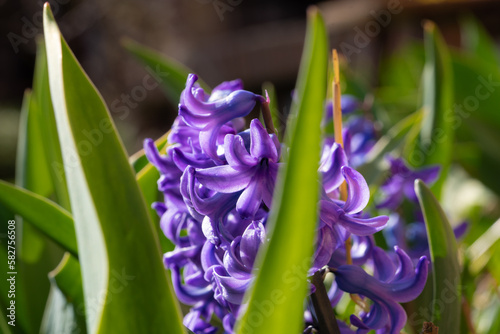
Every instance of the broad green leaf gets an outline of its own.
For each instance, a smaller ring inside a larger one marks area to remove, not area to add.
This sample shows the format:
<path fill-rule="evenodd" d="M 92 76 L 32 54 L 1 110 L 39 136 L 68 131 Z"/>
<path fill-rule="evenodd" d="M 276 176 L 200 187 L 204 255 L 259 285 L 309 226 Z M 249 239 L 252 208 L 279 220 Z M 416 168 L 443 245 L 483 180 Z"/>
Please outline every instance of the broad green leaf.
<path fill-rule="evenodd" d="M 455 236 L 446 216 L 443 211 L 436 198 L 427 186 L 420 180 L 416 180 L 415 185 L 415 189 L 424 217 L 427 233 L 432 264 L 432 269 L 429 273 L 433 286 L 432 311 L 432 319 L 428 319 L 448 333 L 460 333 L 460 322 L 456 320 L 460 319 L 461 305 L 461 272 L 458 260 L 458 251 Z"/>
<path fill-rule="evenodd" d="M 62 37 L 47 3 L 44 8 L 44 32 L 46 40 L 50 88 L 60 142 L 78 243 L 79 256 L 83 282 L 87 329 L 89 333 L 151 333 L 155 332 L 184 333 L 179 307 L 172 295 L 172 289 L 163 266 L 159 243 L 155 239 L 155 233 L 142 195 L 127 157 L 125 150 L 113 124 L 108 110 L 94 86 L 90 81 Z M 84 133 L 92 133 L 92 142 Z"/>
<path fill-rule="evenodd" d="M 387 154 L 395 152 L 400 154 L 401 148 L 406 143 L 409 133 L 415 129 L 419 130 L 423 114 L 421 110 L 419 110 L 408 116 L 392 127 L 385 135 L 381 137 L 367 155 L 366 163 L 359 167 L 358 170 L 365 178 L 368 184 L 371 185 L 377 182 L 384 175 L 384 171 L 387 170 L 386 165 L 385 158 Z"/>
<path fill-rule="evenodd" d="M 423 102 L 424 116 L 420 136 L 415 148 L 409 155 L 407 161 L 415 167 L 434 164 L 440 164 L 441 168 L 440 176 L 432 188 L 438 198 L 440 198 L 443 185 L 451 163 L 454 134 L 453 124 L 455 115 L 452 108 L 453 100 L 453 82 L 450 57 L 445 43 L 439 31 L 433 22 L 426 21 L 424 25 L 425 61 L 422 83 L 423 87 Z"/>
<path fill-rule="evenodd" d="M 32 93 L 26 99 L 21 112 L 21 116 L 16 164 L 16 184 L 19 186 L 42 196 L 54 198 L 68 210 L 69 202 L 66 188 L 64 175 L 57 174 L 57 163 L 62 162 L 48 86 L 47 66 L 43 41 L 40 38 L 37 42 L 37 53 Z M 58 233 L 57 221 L 49 221 L 39 213 L 34 224 L 20 217 L 16 219 L 18 236 L 17 240 L 18 256 L 17 303 L 17 317 L 20 324 L 24 324 L 26 333 L 38 333 L 49 293 L 50 286 L 47 274 L 59 261 L 62 255 L 62 250 L 53 243 L 49 237 L 43 235 L 44 231 L 38 230 L 36 225 L 49 231 Z M 74 242 L 73 250 L 76 250 L 76 242 L 73 225 L 70 237 L 62 242 Z M 61 233 L 65 231 L 63 225 Z"/>
<path fill-rule="evenodd" d="M 62 159 L 62 155 L 56 125 L 51 98 L 49 84 L 47 63 L 45 45 L 43 39 L 37 40 L 37 57 L 35 67 L 35 72 L 33 82 L 32 101 L 38 110 L 38 117 L 36 120 L 42 137 L 41 141 L 44 146 L 44 153 L 47 158 L 48 168 L 56 202 L 66 210 L 71 211 L 67 186 Z"/>
<path fill-rule="evenodd" d="M 123 42 L 124 47 L 146 66 L 146 70 L 162 85 L 169 101 L 176 107 L 179 102 L 180 96 L 185 87 L 187 77 L 189 73 L 194 73 L 193 71 L 177 61 L 160 54 L 153 50 L 139 44 L 129 39 L 124 39 Z M 197 81 L 203 89 L 208 93 L 210 90 L 209 86 L 200 79 Z"/>
<path fill-rule="evenodd" d="M 237 333 L 297 333 L 303 330 L 303 308 L 308 284 L 306 279 L 311 263 L 315 233 L 317 225 L 318 205 L 319 196 L 318 169 L 320 154 L 320 127 L 326 95 L 327 69 L 327 37 L 323 19 L 317 9 L 313 8 L 308 13 L 307 35 L 296 87 L 297 101 L 292 107 L 287 137 L 290 150 L 287 164 L 280 170 L 269 220 L 267 224 L 270 241 L 262 246 L 256 263 L 257 273 L 254 284 L 247 294 L 248 306 L 246 312 L 240 316 L 237 326 Z"/>
<path fill-rule="evenodd" d="M 460 26 L 461 41 L 462 47 L 472 55 L 482 62 L 485 62 L 491 65 L 498 66 L 498 56 L 495 43 L 481 23 L 477 19 L 472 16 L 468 16 L 461 19 Z"/>
<path fill-rule="evenodd" d="M 53 187 L 49 170 L 49 164 L 44 150 L 42 128 L 39 122 L 41 118 L 41 113 L 39 108 L 36 104 L 35 97 L 32 97 L 31 91 L 26 91 L 24 96 L 23 103 L 21 110 L 19 134 L 16 164 L 16 185 L 28 188 L 33 191 L 42 196 L 47 197 L 53 192 Z"/>
<path fill-rule="evenodd" d="M 27 221 L 64 249 L 78 257 L 78 251 L 73 220 L 70 213 L 53 202 L 39 195 L 22 188 L 12 185 L 4 181 L 0 180 L 0 202 L 7 208 L 23 217 Z"/>

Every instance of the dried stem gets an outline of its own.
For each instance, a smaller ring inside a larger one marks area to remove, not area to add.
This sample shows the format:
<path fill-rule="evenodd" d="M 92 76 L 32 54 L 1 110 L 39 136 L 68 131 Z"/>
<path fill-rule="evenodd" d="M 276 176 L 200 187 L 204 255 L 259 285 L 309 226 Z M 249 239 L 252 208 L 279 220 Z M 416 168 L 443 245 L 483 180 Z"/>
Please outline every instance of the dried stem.
<path fill-rule="evenodd" d="M 269 105 L 270 105 L 270 99 L 267 90 L 265 90 L 266 98 L 266 100 L 261 104 L 262 106 L 262 113 L 266 129 L 269 134 L 275 134 L 276 132 L 273 122 Z"/>
<path fill-rule="evenodd" d="M 439 329 L 440 328 L 436 326 L 431 322 L 424 322 L 423 325 L 422 331 L 419 333 L 424 334 L 438 334 Z"/>

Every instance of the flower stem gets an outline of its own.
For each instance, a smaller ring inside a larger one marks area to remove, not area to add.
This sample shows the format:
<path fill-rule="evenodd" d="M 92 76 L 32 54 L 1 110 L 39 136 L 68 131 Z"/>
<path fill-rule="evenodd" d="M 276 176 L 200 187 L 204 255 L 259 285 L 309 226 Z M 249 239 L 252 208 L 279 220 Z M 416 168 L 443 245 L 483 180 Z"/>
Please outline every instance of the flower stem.
<path fill-rule="evenodd" d="M 311 294 L 311 298 L 315 313 L 317 318 L 319 330 L 320 333 L 336 334 L 340 334 L 340 330 L 332 307 L 329 299 L 327 293 L 326 289 L 323 282 L 324 280 L 324 275 L 326 274 L 326 270 L 322 269 L 315 272 L 313 276 L 311 281 L 315 288 L 315 292 Z"/>
<path fill-rule="evenodd" d="M 332 89 L 333 109 L 333 123 L 334 127 L 335 141 L 343 148 L 344 146 L 342 132 L 342 116 L 341 103 L 340 76 L 339 63 L 337 50 L 333 48 L 332 56 L 333 60 L 333 64 L 334 76 Z M 351 250 L 352 244 L 350 236 L 345 242 L 346 256 L 346 260 L 347 264 L 352 264 Z M 340 186 L 340 199 L 345 201 L 347 198 L 347 186 L 345 180 Z"/>
<path fill-rule="evenodd" d="M 333 49 L 332 54 L 334 75 L 332 88 L 333 116 L 333 120 L 335 140 L 343 149 L 344 146 L 342 132 L 342 120 L 341 99 L 340 78 L 340 74 L 338 54 L 336 49 Z M 350 236 L 345 242 L 346 258 L 346 263 L 349 265 L 353 265 L 351 252 L 352 246 L 352 240 Z M 366 311 L 368 307 L 364 301 L 356 294 L 349 294 L 352 300 Z M 345 181 L 340 186 L 340 199 L 344 201 L 347 199 L 347 185 Z"/>
<path fill-rule="evenodd" d="M 267 132 L 270 134 L 275 134 L 276 132 L 273 122 L 271 113 L 269 105 L 270 105 L 270 99 L 267 90 L 265 90 L 266 100 L 261 104 L 262 106 L 262 114 Z"/>

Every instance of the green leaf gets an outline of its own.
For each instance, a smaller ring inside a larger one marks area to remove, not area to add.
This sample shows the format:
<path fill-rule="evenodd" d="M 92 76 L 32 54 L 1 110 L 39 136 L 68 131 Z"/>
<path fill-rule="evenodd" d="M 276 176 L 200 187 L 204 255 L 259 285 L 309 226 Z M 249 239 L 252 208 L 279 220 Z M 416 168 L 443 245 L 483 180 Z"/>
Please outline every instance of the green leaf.
<path fill-rule="evenodd" d="M 64 295 L 67 300 L 72 303 L 83 308 L 84 298 L 83 293 L 81 271 L 81 267 L 78 261 L 78 259 L 68 253 L 66 253 L 57 267 L 49 273 L 49 278 L 52 284 L 55 284 Z"/>
<path fill-rule="evenodd" d="M 282 117 L 278 106 L 278 102 L 277 98 L 276 91 L 274 84 L 270 82 L 264 82 L 262 85 L 262 95 L 265 96 L 267 91 L 270 101 L 269 107 L 273 123 L 279 139 L 282 140 L 283 136 L 283 132 Z"/>
<path fill-rule="evenodd" d="M 419 139 L 415 148 L 408 156 L 408 162 L 415 167 L 427 165 L 437 164 L 441 166 L 440 176 L 432 188 L 437 197 L 440 198 L 443 185 L 451 163 L 454 135 L 453 123 L 455 115 L 452 108 L 453 100 L 453 83 L 450 56 L 446 45 L 434 22 L 426 21 L 424 25 L 425 63 L 422 82 L 423 86 L 423 101 L 424 117 Z"/>
<path fill-rule="evenodd" d="M 500 219 L 499 219 L 467 249 L 467 255 L 470 261 L 469 270 L 471 270 L 472 274 L 476 275 L 481 272 L 488 263 L 494 257 L 494 252 L 496 247 L 497 249 L 500 244 Z M 494 268 L 496 273 L 495 277 L 500 277 L 500 268 Z"/>
<path fill-rule="evenodd" d="M 56 286 L 52 285 L 47 303 L 46 314 L 45 312 L 40 331 L 40 334 L 51 334 L 55 333 L 76 334 L 86 333 L 84 319 L 82 319 L 81 310 L 78 306 L 68 301 L 62 292 Z"/>
<path fill-rule="evenodd" d="M 160 82 L 164 90 L 169 101 L 176 107 L 179 102 L 180 96 L 185 87 L 187 78 L 189 73 L 194 73 L 193 71 L 177 61 L 171 58 L 166 57 L 151 49 L 141 45 L 129 39 L 124 39 L 122 45 L 145 65 L 148 72 L 154 74 L 155 79 Z M 210 90 L 209 86 L 200 79 L 197 81 L 208 94 Z"/>
<path fill-rule="evenodd" d="M 247 293 L 248 307 L 237 323 L 238 333 L 297 333 L 303 330 L 303 308 L 308 284 L 306 279 L 311 263 L 315 233 L 317 225 L 318 205 L 319 196 L 318 169 L 320 154 L 320 127 L 326 95 L 327 69 L 327 37 L 323 19 L 317 9 L 309 10 L 305 45 L 296 87 L 298 101 L 292 106 L 290 123 L 287 132 L 287 139 L 290 149 L 287 164 L 280 170 L 269 220 L 267 224 L 270 241 L 262 246 L 257 261 L 257 274 L 253 288 Z"/>
<path fill-rule="evenodd" d="M 497 148 L 498 136 L 498 129 L 500 125 L 500 114 L 497 109 L 500 104 L 500 95 L 498 91 L 500 84 L 500 72 L 498 67 L 489 65 L 474 57 L 467 57 L 457 54 L 453 54 L 452 62 L 454 75 L 458 80 L 454 80 L 454 90 L 457 103 L 454 107 L 456 116 L 454 126 L 456 130 L 457 140 L 461 143 L 470 143 L 474 144 L 468 152 L 469 154 L 464 154 L 464 150 L 455 150 L 455 158 L 466 170 L 472 176 L 482 181 L 485 186 L 500 195 L 500 183 L 495 181 L 500 161 L 500 152 Z"/>
<path fill-rule="evenodd" d="M 33 85 L 32 100 L 38 110 L 38 116 L 36 120 L 41 134 L 41 141 L 44 146 L 44 154 L 46 155 L 48 164 L 47 167 L 50 173 L 50 177 L 55 197 L 55 201 L 65 209 L 71 211 L 66 179 L 63 166 L 61 149 L 57 132 L 56 123 L 51 98 L 49 84 L 47 63 L 45 45 L 43 39 L 37 40 L 37 55 Z M 37 165 L 35 160 L 35 167 Z"/>
<path fill-rule="evenodd" d="M 72 256 L 67 252 L 57 267 L 49 273 L 49 278 L 52 284 L 49 299 L 41 328 L 41 333 L 72 333 L 76 334 L 81 333 L 86 333 L 83 290 L 80 264 L 77 259 Z"/>
<path fill-rule="evenodd" d="M 458 260 L 458 251 L 455 236 L 446 216 L 443 211 L 436 198 L 427 186 L 420 180 L 416 180 L 415 185 L 415 190 L 424 216 L 426 227 L 432 264 L 432 269 L 429 274 L 431 276 L 433 288 L 432 309 L 432 318 L 428 320 L 433 322 L 439 327 L 450 333 L 460 333 L 460 322 L 456 319 L 460 319 L 461 305 L 461 272 Z"/>
<path fill-rule="evenodd" d="M 12 330 L 10 330 L 16 328 L 14 327 L 9 325 L 8 322 L 8 321 L 12 321 L 8 318 L 7 319 L 8 310 L 4 311 L 4 309 L 3 307 L 0 311 L 0 318 L 1 316 L 0 323 L 0 331 L 4 334 L 13 334 Z"/>
<path fill-rule="evenodd" d="M 498 67 L 498 56 L 495 43 L 481 23 L 477 19 L 472 16 L 468 16 L 461 19 L 460 25 L 461 43 L 464 49 L 482 62 Z"/>
<path fill-rule="evenodd" d="M 77 242 L 71 214 L 53 202 L 39 195 L 22 188 L 12 185 L 4 181 L 0 180 L 0 201 L 5 207 L 21 216 L 63 248 L 71 253 L 75 256 L 78 256 Z"/>
<path fill-rule="evenodd" d="M 77 239 L 82 274 L 88 333 L 153 333 L 159 330 L 170 333 L 184 333 L 179 307 L 172 295 L 172 289 L 163 266 L 159 243 L 155 239 L 155 232 L 133 171 L 129 164 L 125 150 L 113 124 L 108 110 L 94 86 L 90 81 L 62 37 L 47 3 L 44 8 L 44 32 L 46 40 L 50 87 L 67 180 Z"/>
<path fill-rule="evenodd" d="M 45 51 L 42 43 L 38 43 L 37 57 L 33 85 L 33 93 L 26 93 L 21 112 L 17 155 L 16 160 L 16 184 L 21 187 L 45 197 L 54 196 L 57 181 L 53 182 L 51 166 L 49 159 L 53 156 L 47 151 L 50 138 L 55 135 L 49 132 L 48 124 L 51 120 L 44 117 L 45 106 L 42 99 L 49 99 L 48 95 L 44 97 L 37 93 L 43 90 L 43 86 L 47 87 Z M 17 315 L 20 323 L 25 324 L 26 333 L 38 333 L 50 287 L 47 275 L 61 258 L 62 252 L 33 225 L 19 217 L 15 220 L 18 236 L 16 244 L 18 253 L 18 272 Z"/>

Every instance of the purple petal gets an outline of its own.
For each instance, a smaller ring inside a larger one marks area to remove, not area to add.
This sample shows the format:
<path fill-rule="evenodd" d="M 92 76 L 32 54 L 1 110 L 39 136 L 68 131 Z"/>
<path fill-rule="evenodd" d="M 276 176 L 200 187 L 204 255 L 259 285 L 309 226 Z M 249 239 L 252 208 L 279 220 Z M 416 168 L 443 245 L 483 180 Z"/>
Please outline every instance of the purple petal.
<path fill-rule="evenodd" d="M 357 213 L 364 209 L 369 202 L 370 192 L 367 184 L 365 180 L 361 174 L 348 166 L 344 166 L 342 169 L 342 173 L 347 182 L 348 188 L 348 197 L 345 204 L 343 208 L 346 213 Z"/>
<path fill-rule="evenodd" d="M 419 261 L 415 269 L 415 275 L 412 277 L 407 277 L 403 280 L 398 281 L 393 284 L 393 288 L 395 293 L 390 296 L 397 302 L 408 302 L 418 297 L 422 291 L 425 286 L 427 278 L 429 262 L 425 256 L 422 256 Z"/>
<path fill-rule="evenodd" d="M 179 148 L 175 147 L 170 150 L 172 159 L 177 167 L 183 172 L 187 166 L 192 166 L 196 168 L 207 168 L 215 166 L 215 162 L 206 156 L 199 154 L 185 153 Z"/>
<path fill-rule="evenodd" d="M 224 193 L 233 193 L 241 190 L 248 186 L 255 171 L 255 168 L 247 168 L 247 170 L 241 171 L 236 170 L 227 164 L 222 166 L 218 166 L 205 169 L 196 169 L 195 176 L 200 183 L 212 190 Z"/>
<path fill-rule="evenodd" d="M 224 145 L 225 157 L 229 165 L 234 169 L 239 171 L 248 169 L 250 167 L 254 166 L 258 162 L 258 158 L 252 157 L 247 151 L 243 139 L 239 136 L 230 135 L 226 135 L 224 141 Z"/>
<path fill-rule="evenodd" d="M 257 212 L 260 206 L 262 201 L 263 189 L 263 185 L 258 182 L 254 178 L 248 185 L 246 189 L 242 193 L 239 198 L 236 204 L 236 209 L 237 211 L 243 219 L 249 218 L 253 218 Z"/>
<path fill-rule="evenodd" d="M 395 281 L 399 281 L 407 278 L 413 275 L 414 272 L 413 267 L 413 262 L 411 258 L 401 249 L 395 245 L 394 249 L 399 260 L 399 265 L 396 271 L 394 279 Z"/>
<path fill-rule="evenodd" d="M 234 79 L 236 80 L 222 82 L 222 83 L 215 87 L 212 92 L 209 100 L 218 100 L 225 97 L 231 93 L 238 90 L 242 90 L 243 88 L 243 83 L 241 79 Z"/>
<path fill-rule="evenodd" d="M 207 101 L 194 95 L 200 90 L 193 89 L 197 76 L 193 74 L 190 74 L 186 83 L 186 87 L 181 96 L 181 103 L 179 106 L 179 114 L 187 124 L 201 131 L 200 136 L 201 147 L 206 154 L 219 164 L 223 161 L 217 156 L 217 139 L 220 128 L 226 123 L 235 118 L 246 116 L 253 108 L 256 102 L 261 100 L 260 96 L 247 91 L 241 90 L 233 91 L 229 95 L 221 94 L 216 94 Z"/>
<path fill-rule="evenodd" d="M 216 252 L 216 247 L 214 244 L 207 240 L 203 246 L 203 247 L 201 251 L 201 262 L 203 270 L 206 271 L 212 266 L 217 265 L 222 265 L 223 263 L 217 255 Z"/>
<path fill-rule="evenodd" d="M 210 279 L 220 290 L 223 298 L 230 303 L 237 304 L 241 304 L 243 300 L 243 297 L 246 291 L 249 287 L 252 279 L 244 279 L 240 280 L 230 276 L 227 276 L 227 272 L 225 270 L 222 266 L 214 266 L 209 269 L 205 275 L 206 279 Z"/>
<path fill-rule="evenodd" d="M 201 249 L 201 246 L 190 246 L 182 248 L 177 247 L 172 251 L 168 252 L 164 254 L 164 263 L 167 268 L 171 268 L 174 266 L 181 266 L 185 265 L 188 260 L 198 255 Z"/>
<path fill-rule="evenodd" d="M 252 119 L 250 126 L 251 142 L 250 151 L 251 155 L 256 158 L 266 158 L 274 162 L 278 162 L 278 153 L 274 142 L 270 136 L 264 128 L 258 119 Z"/>
<path fill-rule="evenodd" d="M 193 308 L 183 319 L 183 324 L 190 330 L 195 333 L 204 334 L 214 334 L 218 332 L 218 328 L 213 326 L 206 320 L 202 319 L 202 312 Z M 209 320 L 208 316 L 204 318 Z"/>
<path fill-rule="evenodd" d="M 341 167 L 348 164 L 346 155 L 345 155 L 344 151 L 340 145 L 336 143 L 334 143 L 325 155 L 323 160 L 319 168 L 320 173 L 322 173 L 322 180 L 324 188 L 327 193 L 330 193 L 335 190 L 344 182 L 344 178 L 341 172 Z"/>
<path fill-rule="evenodd" d="M 388 221 L 389 217 L 385 216 L 379 216 L 371 218 L 358 218 L 348 215 L 343 215 L 339 217 L 338 223 L 351 233 L 361 236 L 365 236 L 373 234 L 383 229 Z"/>
<path fill-rule="evenodd" d="M 343 94 L 341 97 L 341 106 L 342 114 L 348 114 L 353 112 L 359 108 L 359 102 L 355 96 L 347 94 Z"/>
<path fill-rule="evenodd" d="M 240 247 L 241 258 L 243 262 L 248 268 L 252 268 L 259 248 L 265 242 L 266 238 L 266 232 L 264 227 L 262 223 L 258 222 L 254 222 L 248 226 L 242 236 Z"/>
<path fill-rule="evenodd" d="M 313 264 L 312 268 L 308 272 L 308 274 L 311 275 L 316 271 L 320 269 L 324 266 L 328 264 L 330 260 L 333 253 L 337 247 L 338 243 L 331 229 L 327 225 L 319 230 L 318 235 L 318 240 L 315 253 L 313 257 Z"/>
<path fill-rule="evenodd" d="M 394 265 L 389 256 L 384 250 L 378 247 L 374 247 L 372 255 L 373 255 L 374 277 L 382 282 L 388 282 L 394 277 L 395 273 L 395 269 Z"/>
<path fill-rule="evenodd" d="M 224 254 L 223 263 L 224 267 L 230 276 L 239 279 L 247 279 L 251 277 L 249 268 L 245 267 L 245 266 L 242 262 L 240 255 L 240 250 L 239 252 L 240 246 L 241 236 L 237 236 L 231 243 L 229 248 Z"/>
<path fill-rule="evenodd" d="M 207 286 L 203 288 L 189 286 L 181 284 L 181 280 L 180 269 L 176 265 L 171 268 L 172 277 L 172 281 L 174 290 L 179 300 L 180 301 L 185 304 L 192 305 L 201 300 L 205 300 L 209 298 L 213 293 L 211 287 L 207 283 Z"/>

